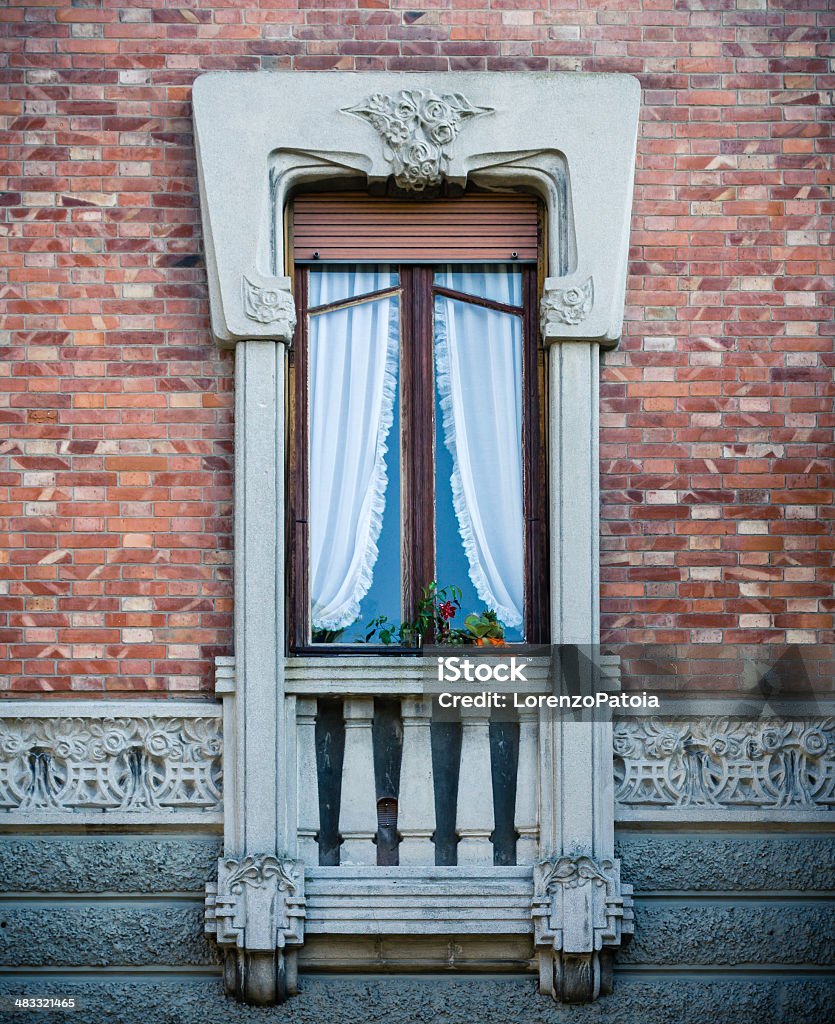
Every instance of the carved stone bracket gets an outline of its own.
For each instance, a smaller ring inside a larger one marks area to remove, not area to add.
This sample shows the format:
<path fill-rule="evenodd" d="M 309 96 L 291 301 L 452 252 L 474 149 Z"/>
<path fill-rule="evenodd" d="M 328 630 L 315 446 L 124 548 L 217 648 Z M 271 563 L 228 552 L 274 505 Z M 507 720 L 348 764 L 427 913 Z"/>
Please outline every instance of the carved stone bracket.
<path fill-rule="evenodd" d="M 242 298 L 244 311 L 247 318 L 261 324 L 275 324 L 273 335 L 276 340 L 282 340 L 289 343 L 292 339 L 296 324 L 296 315 L 294 299 L 291 291 L 289 278 L 277 278 L 265 285 L 254 282 L 251 275 L 242 277 Z"/>
<path fill-rule="evenodd" d="M 540 977 L 540 992 L 562 1002 L 586 1003 L 612 991 L 611 975 L 613 950 L 628 940 L 634 930 L 632 887 L 620 882 L 620 862 L 616 859 L 594 860 L 587 855 L 563 856 L 543 861 L 535 866 L 532 911 Z"/>
<path fill-rule="evenodd" d="M 227 992 L 256 1005 L 272 1005 L 297 992 L 296 950 L 303 944 L 305 908 L 303 864 L 271 855 L 250 855 L 241 859 L 221 858 L 218 863 L 218 882 L 206 884 L 205 932 L 214 938 L 225 954 L 225 986 Z"/>
<path fill-rule="evenodd" d="M 545 287 L 540 309 L 542 338 L 547 342 L 558 339 L 566 334 L 564 327 L 574 327 L 585 321 L 591 312 L 594 304 L 594 286 L 592 277 L 588 276 L 583 280 L 577 279 L 576 283 L 570 283 L 560 278 L 548 278 L 545 283 Z"/>

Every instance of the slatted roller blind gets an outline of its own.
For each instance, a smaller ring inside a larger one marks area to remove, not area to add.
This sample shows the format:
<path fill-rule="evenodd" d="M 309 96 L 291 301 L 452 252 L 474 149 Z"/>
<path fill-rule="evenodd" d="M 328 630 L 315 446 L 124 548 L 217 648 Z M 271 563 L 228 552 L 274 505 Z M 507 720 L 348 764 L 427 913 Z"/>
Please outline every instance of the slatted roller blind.
<path fill-rule="evenodd" d="M 539 228 L 538 205 L 535 198 L 521 195 L 469 195 L 461 198 L 429 200 L 376 199 L 363 194 L 302 194 L 293 201 L 293 257 L 297 263 L 317 260 L 359 262 L 426 263 L 462 260 L 477 262 L 515 260 L 535 263 L 538 253 Z"/>

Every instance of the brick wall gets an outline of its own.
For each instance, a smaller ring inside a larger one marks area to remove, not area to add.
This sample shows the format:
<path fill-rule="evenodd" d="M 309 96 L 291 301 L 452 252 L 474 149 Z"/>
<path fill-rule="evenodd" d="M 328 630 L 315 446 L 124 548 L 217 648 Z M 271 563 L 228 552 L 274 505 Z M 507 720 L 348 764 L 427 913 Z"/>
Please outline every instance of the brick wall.
<path fill-rule="evenodd" d="M 216 353 L 209 335 L 189 107 L 190 82 L 204 70 L 313 69 L 624 71 L 639 76 L 645 89 L 635 200 L 626 332 L 620 350 L 607 359 L 602 390 L 603 608 L 607 636 L 624 641 L 833 641 L 832 382 L 831 90 L 827 38 L 835 19 L 827 0 L 439 0 L 421 6 L 380 0 L 224 0 L 212 2 L 11 0 L 3 9 L 2 172 L 6 178 L 0 227 L 6 356 L 0 371 L 0 512 L 8 526 L 0 547 L 4 588 L 0 596 L 0 689 L 19 691 L 194 691 L 211 687 L 211 656 L 229 650 L 231 631 L 231 359 Z"/>

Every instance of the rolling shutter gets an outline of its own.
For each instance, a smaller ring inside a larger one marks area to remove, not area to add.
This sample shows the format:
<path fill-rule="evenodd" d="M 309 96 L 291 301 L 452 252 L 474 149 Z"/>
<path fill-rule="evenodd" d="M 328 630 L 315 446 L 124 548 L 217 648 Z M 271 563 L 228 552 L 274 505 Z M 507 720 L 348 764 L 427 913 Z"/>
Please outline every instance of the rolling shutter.
<path fill-rule="evenodd" d="M 302 263 L 316 260 L 358 262 L 426 263 L 463 260 L 477 262 L 514 260 L 534 263 L 538 258 L 539 214 L 537 199 L 522 195 L 469 195 L 461 198 L 429 200 L 376 199 L 360 193 L 302 194 L 293 201 L 293 250 L 295 262 Z"/>

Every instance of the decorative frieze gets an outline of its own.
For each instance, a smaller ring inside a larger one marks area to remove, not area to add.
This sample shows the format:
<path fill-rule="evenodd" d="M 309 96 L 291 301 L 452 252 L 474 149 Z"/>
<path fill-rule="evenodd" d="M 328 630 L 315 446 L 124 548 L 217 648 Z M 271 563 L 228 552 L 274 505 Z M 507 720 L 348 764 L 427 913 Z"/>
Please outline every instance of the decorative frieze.
<path fill-rule="evenodd" d="M 218 863 L 218 882 L 206 884 L 205 930 L 226 953 L 225 984 L 228 992 L 255 1004 L 264 1005 L 280 1002 L 297 991 L 296 949 L 303 944 L 305 908 L 303 864 L 271 855 L 249 855 L 239 859 L 221 858 Z"/>
<path fill-rule="evenodd" d="M 534 892 L 532 911 L 540 974 L 540 992 L 562 1002 L 577 1003 L 589 1002 L 611 991 L 611 962 L 613 950 L 629 940 L 634 930 L 632 887 L 620 882 L 620 862 L 616 859 L 595 860 L 585 855 L 557 857 L 543 861 L 534 866 Z"/>
<path fill-rule="evenodd" d="M 835 718 L 764 719 L 755 721 L 722 717 L 703 718 L 635 718 L 617 722 L 614 729 L 615 801 L 623 809 L 657 808 L 746 809 L 784 809 L 826 811 L 835 808 Z"/>
<path fill-rule="evenodd" d="M 107 813 L 111 820 L 163 819 L 171 814 L 216 818 L 221 810 L 222 741 L 220 721 L 216 714 L 163 715 L 164 708 L 141 715 L 110 715 L 105 701 L 92 710 L 88 704 L 83 715 L 69 710 L 66 716 L 56 715 L 6 716 L 0 718 L 0 822 L 7 818 L 34 824 L 70 816 L 87 819 Z M 41 705 L 40 712 L 51 710 L 49 705 Z M 119 712 L 131 706 L 121 702 Z"/>
<path fill-rule="evenodd" d="M 384 157 L 391 164 L 396 185 L 405 190 L 418 192 L 440 184 L 446 172 L 450 157 L 448 146 L 452 145 L 466 120 L 493 112 L 492 108 L 476 106 L 460 93 L 436 94 L 433 90 L 415 89 L 389 94 L 376 93 L 357 105 L 343 109 L 344 113 L 352 114 L 367 120 L 379 133 L 384 143 Z"/>

